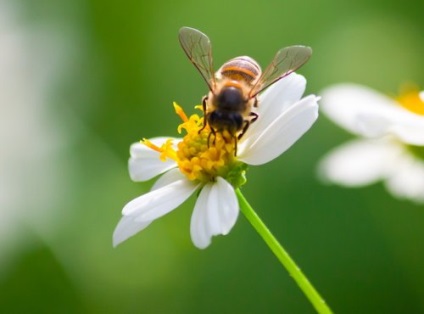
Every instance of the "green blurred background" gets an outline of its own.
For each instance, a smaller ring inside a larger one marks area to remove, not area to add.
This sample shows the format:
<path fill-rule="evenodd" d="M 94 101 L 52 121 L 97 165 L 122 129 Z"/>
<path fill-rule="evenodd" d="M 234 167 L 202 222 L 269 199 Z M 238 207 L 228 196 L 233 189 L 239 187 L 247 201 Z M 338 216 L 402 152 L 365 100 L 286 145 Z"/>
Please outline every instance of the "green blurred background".
<path fill-rule="evenodd" d="M 177 32 L 182 25 L 201 29 L 212 39 L 216 67 L 236 55 L 249 55 L 265 66 L 279 48 L 294 44 L 310 45 L 314 51 L 312 59 L 299 72 L 308 78 L 307 93 L 317 93 L 330 84 L 349 81 L 365 84 L 392 95 L 397 93 L 401 84 L 409 81 L 424 87 L 424 4 L 423 0 L 389 1 L 288 0 L 284 1 L 200 1 L 178 0 L 174 2 L 131 0 L 118 1 L 88 0 L 59 1 L 0 0 L 0 106 L 1 110 L 0 279 L 0 313 L 313 313 L 314 309 L 242 215 L 229 236 L 215 238 L 207 250 L 198 250 L 192 245 L 189 235 L 189 225 L 194 199 L 118 247 L 112 248 L 111 237 L 125 203 L 148 190 L 152 183 L 133 183 L 127 174 L 128 146 L 141 138 L 162 135 L 175 136 L 178 117 L 173 113 L 172 102 L 176 101 L 190 111 L 207 91 L 204 82 L 179 47 Z M 316 163 L 328 150 L 352 137 L 321 116 L 312 129 L 285 154 L 267 165 L 250 168 L 244 194 L 336 313 L 424 313 L 424 206 L 393 199 L 380 183 L 367 188 L 351 189 L 322 185 L 316 178 Z"/>

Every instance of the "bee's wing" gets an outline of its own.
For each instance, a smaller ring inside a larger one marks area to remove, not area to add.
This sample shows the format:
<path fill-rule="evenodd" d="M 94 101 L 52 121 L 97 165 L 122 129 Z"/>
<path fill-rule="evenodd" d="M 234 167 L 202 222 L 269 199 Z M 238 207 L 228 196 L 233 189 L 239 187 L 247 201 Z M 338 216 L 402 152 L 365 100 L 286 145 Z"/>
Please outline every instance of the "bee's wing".
<path fill-rule="evenodd" d="M 207 36 L 203 33 L 193 28 L 186 27 L 182 27 L 179 31 L 179 40 L 182 47 L 189 59 L 194 65 L 198 70 L 208 85 L 210 90 L 212 91 L 215 84 L 215 79 L 213 67 L 212 52 L 211 42 Z"/>
<path fill-rule="evenodd" d="M 286 76 L 295 71 L 308 61 L 312 53 L 312 48 L 305 46 L 289 46 L 279 50 L 270 64 L 265 70 L 262 74 L 258 81 L 253 87 L 249 94 L 249 97 L 255 97 L 259 93 L 282 78 Z"/>

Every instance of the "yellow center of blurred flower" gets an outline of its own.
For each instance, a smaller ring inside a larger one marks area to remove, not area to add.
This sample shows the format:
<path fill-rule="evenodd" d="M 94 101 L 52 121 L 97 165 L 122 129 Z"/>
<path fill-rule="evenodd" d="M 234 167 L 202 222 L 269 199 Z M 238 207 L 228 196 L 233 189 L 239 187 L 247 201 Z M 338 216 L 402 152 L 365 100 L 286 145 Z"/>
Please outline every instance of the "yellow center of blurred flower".
<path fill-rule="evenodd" d="M 417 90 L 412 90 L 402 94 L 396 99 L 403 107 L 412 112 L 416 114 L 423 115 L 424 115 L 424 92 L 420 92 Z"/>
<path fill-rule="evenodd" d="M 176 161 L 181 172 L 186 175 L 189 180 L 197 180 L 205 183 L 210 181 L 214 181 L 217 176 L 225 178 L 231 183 L 235 183 L 232 177 L 238 178 L 244 174 L 245 167 L 241 166 L 235 156 L 235 137 L 226 131 L 222 132 L 211 133 L 209 126 L 203 127 L 203 118 L 196 114 L 187 117 L 182 108 L 174 103 L 174 107 L 176 112 L 183 121 L 177 129 L 180 134 L 184 129 L 187 133 L 181 142 L 179 142 L 176 150 L 172 139 L 167 140 L 160 148 L 144 138 L 142 142 L 147 146 L 160 153 L 160 157 L 163 161 L 169 158 Z M 235 185 L 244 184 L 237 179 Z"/>

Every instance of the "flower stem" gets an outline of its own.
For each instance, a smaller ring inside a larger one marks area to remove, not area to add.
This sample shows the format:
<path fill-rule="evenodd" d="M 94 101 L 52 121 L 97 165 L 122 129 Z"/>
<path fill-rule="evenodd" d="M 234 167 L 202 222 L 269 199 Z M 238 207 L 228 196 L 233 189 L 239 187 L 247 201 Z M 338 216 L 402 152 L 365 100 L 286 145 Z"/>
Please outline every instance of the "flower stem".
<path fill-rule="evenodd" d="M 329 307 L 307 278 L 282 246 L 262 221 L 247 201 L 239 189 L 237 189 L 236 192 L 242 212 L 267 244 L 269 247 L 296 282 L 300 288 L 312 304 L 318 313 L 333 313 Z"/>

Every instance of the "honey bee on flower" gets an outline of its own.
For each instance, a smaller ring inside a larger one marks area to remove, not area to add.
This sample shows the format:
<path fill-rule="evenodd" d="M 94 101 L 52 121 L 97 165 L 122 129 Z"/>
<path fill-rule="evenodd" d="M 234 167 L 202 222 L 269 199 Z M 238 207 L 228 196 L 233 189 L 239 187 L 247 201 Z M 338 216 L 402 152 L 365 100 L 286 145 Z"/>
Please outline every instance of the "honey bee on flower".
<path fill-rule="evenodd" d="M 113 244 L 117 245 L 145 228 L 155 220 L 175 209 L 192 195 L 199 191 L 191 220 L 190 229 L 191 239 L 196 247 L 205 248 L 210 244 L 212 236 L 228 234 L 237 220 L 239 209 L 236 190 L 246 182 L 245 173 L 248 165 L 259 165 L 269 162 L 284 152 L 302 136 L 314 123 L 318 115 L 318 97 L 312 95 L 302 98 L 306 85 L 305 77 L 292 72 L 309 59 L 310 51 L 306 48 L 291 48 L 287 51 L 283 49 L 277 55 L 272 66 L 261 75 L 259 66 L 250 58 L 237 58 L 225 64 L 215 75 L 212 69 L 209 39 L 199 31 L 187 28 L 182 28 L 179 37 L 184 50 L 194 63 L 211 88 L 202 105 L 203 115 L 194 114 L 188 117 L 181 107 L 174 104 L 175 111 L 183 122 L 177 127 L 179 133 L 185 132 L 183 138 L 163 137 L 143 140 L 130 146 L 129 172 L 133 181 L 146 181 L 162 174 L 149 192 L 136 198 L 125 205 L 122 211 L 122 217 L 113 234 Z M 249 74 L 247 69 L 238 65 L 235 72 L 228 69 L 234 60 L 243 63 L 256 73 L 249 84 L 247 78 L 238 77 Z M 252 115 L 251 108 L 260 103 Z M 269 86 L 263 93 L 257 94 Z M 250 88 L 244 88 L 250 84 Z"/>
<path fill-rule="evenodd" d="M 214 135 L 218 132 L 228 131 L 229 135 L 234 138 L 235 144 L 244 134 L 252 123 L 258 119 L 258 114 L 252 110 L 258 106 L 258 94 L 265 89 L 296 70 L 308 61 L 312 53 L 312 48 L 304 46 L 291 46 L 280 49 L 264 72 L 255 60 L 247 56 L 236 57 L 226 62 L 215 72 L 213 67 L 212 48 L 209 38 L 203 33 L 193 28 L 183 27 L 179 33 L 179 39 L 182 47 L 189 59 L 198 70 L 206 82 L 209 88 L 209 92 L 202 100 L 203 111 L 205 115 L 204 126 L 209 125 L 211 131 L 209 136 Z M 237 154 L 237 145 L 234 153 Z"/>

